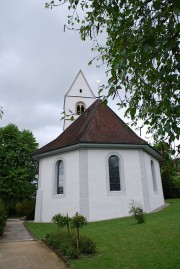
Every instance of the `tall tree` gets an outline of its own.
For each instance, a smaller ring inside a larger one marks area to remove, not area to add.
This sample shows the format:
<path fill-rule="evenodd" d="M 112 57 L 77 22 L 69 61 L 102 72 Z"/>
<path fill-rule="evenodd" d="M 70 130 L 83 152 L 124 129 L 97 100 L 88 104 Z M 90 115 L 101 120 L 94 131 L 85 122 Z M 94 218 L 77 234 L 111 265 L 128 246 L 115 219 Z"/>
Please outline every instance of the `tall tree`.
<path fill-rule="evenodd" d="M 159 142 L 161 143 L 154 144 L 154 148 L 161 152 L 162 146 L 163 148 L 163 161 L 160 162 L 161 173 L 161 177 L 162 181 L 163 191 L 165 199 L 172 198 L 176 197 L 176 188 L 174 180 L 174 176 L 175 178 L 177 174 L 176 164 L 176 160 L 177 156 L 176 155 L 172 156 L 172 152 L 169 148 L 169 146 L 167 143 Z"/>
<path fill-rule="evenodd" d="M 135 125 L 140 118 L 144 123 L 148 125 L 148 131 L 153 134 L 155 140 L 165 139 L 171 142 L 180 137 L 180 131 L 179 127 L 180 119 L 180 95 L 179 74 L 180 66 L 179 62 L 180 58 L 179 49 L 180 28 L 179 17 L 180 1 L 176 0 L 92 0 L 63 0 L 55 1 L 57 0 L 46 3 L 46 8 L 61 5 L 67 3 L 70 11 L 67 28 L 75 29 L 79 31 L 82 40 L 89 38 L 93 40 L 93 49 L 99 53 L 95 59 L 100 60 L 100 64 L 107 64 L 107 73 L 109 78 L 107 87 L 108 89 L 108 96 L 119 96 L 118 106 L 123 107 L 127 107 L 126 111 L 126 115 L 131 117 Z M 102 42 L 102 33 L 106 35 L 106 40 L 103 45 Z"/>
<path fill-rule="evenodd" d="M 35 139 L 32 133 L 28 130 L 21 131 L 14 124 L 10 124 L 5 127 L 0 128 L 0 199 L 4 200 L 7 205 L 14 204 L 28 198 L 34 189 L 32 182 L 35 176 L 36 172 L 34 165 L 31 158 L 32 154 L 37 148 L 37 144 Z"/>

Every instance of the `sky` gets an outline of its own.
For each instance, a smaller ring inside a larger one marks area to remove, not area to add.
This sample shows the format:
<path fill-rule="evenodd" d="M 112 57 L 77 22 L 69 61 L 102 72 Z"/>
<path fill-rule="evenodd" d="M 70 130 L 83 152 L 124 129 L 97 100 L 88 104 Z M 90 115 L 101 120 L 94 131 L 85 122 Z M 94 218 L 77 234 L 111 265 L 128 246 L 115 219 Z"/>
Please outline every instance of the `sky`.
<path fill-rule="evenodd" d="M 69 89 L 72 83 L 81 68 L 89 84 L 95 95 L 97 95 L 98 87 L 96 80 L 100 80 L 101 84 L 107 83 L 107 79 L 104 67 L 96 68 L 96 64 L 89 66 L 88 63 L 96 54 L 91 51 L 92 44 L 89 40 L 85 42 L 81 41 L 77 31 L 64 31 L 64 26 L 67 22 L 67 5 L 52 9 L 45 9 L 45 0 L 7 0 L 1 1 L 0 10 L 0 106 L 2 106 L 4 114 L 0 122 L 0 127 L 3 127 L 10 123 L 17 125 L 20 130 L 27 129 L 31 131 L 35 137 L 40 147 L 55 139 L 63 130 L 63 122 L 61 119 L 61 113 L 63 109 L 64 96 Z M 110 99 L 109 106 L 123 119 L 124 111 L 118 109 L 116 100 L 112 101 Z M 129 122 L 129 120 L 124 121 Z"/>

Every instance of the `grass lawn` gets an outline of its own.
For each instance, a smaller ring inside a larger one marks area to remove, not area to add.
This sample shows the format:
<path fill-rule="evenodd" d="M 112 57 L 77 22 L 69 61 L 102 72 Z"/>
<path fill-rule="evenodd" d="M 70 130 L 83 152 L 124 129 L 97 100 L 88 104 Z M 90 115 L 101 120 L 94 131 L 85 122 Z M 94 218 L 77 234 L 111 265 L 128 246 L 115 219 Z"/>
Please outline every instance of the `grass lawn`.
<path fill-rule="evenodd" d="M 172 205 L 156 213 L 146 215 L 146 223 L 142 224 L 136 224 L 134 219 L 131 217 L 91 223 L 81 229 L 80 234 L 89 236 L 91 238 L 96 242 L 98 253 L 92 257 L 84 257 L 78 260 L 69 260 L 69 265 L 74 269 L 180 269 L 180 199 L 175 199 L 166 201 Z M 26 225 L 30 232 L 38 239 L 43 239 L 47 233 L 57 231 L 56 225 L 52 224 L 26 222 Z"/>

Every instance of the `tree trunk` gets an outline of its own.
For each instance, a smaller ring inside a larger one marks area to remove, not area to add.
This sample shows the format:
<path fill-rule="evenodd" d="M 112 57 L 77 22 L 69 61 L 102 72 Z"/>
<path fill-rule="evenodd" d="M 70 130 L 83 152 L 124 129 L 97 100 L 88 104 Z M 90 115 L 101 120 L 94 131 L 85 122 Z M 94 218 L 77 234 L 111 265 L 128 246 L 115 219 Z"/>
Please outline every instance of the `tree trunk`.
<path fill-rule="evenodd" d="M 77 259 L 79 256 L 79 228 L 76 228 L 76 233 L 77 247 Z"/>

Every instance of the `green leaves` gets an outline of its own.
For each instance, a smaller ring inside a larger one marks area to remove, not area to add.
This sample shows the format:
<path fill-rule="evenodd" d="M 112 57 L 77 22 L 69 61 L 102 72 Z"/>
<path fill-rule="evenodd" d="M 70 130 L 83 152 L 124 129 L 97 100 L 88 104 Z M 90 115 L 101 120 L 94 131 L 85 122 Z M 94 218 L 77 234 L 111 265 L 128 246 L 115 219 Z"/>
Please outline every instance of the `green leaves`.
<path fill-rule="evenodd" d="M 74 121 L 74 116 L 71 116 L 70 119 L 72 121 Z"/>
<path fill-rule="evenodd" d="M 148 51 L 150 47 L 148 43 L 146 43 L 145 42 L 144 47 L 143 49 L 145 53 L 148 52 Z"/>
<path fill-rule="evenodd" d="M 76 214 L 72 217 L 71 222 L 72 227 L 75 228 L 80 228 L 86 224 L 87 224 L 87 222 L 86 218 L 82 215 L 81 215 L 76 212 Z"/>
<path fill-rule="evenodd" d="M 36 171 L 34 165 L 32 161 L 32 154 L 37 148 L 37 144 L 31 132 L 27 130 L 20 131 L 14 124 L 10 124 L 5 127 L 0 129 L 0 164 L 1 162 L 0 171 L 0 197 L 7 203 L 15 203 L 21 201 L 29 196 L 34 191 L 34 187 L 31 182 L 34 178 Z"/>
<path fill-rule="evenodd" d="M 140 0 L 134 1 L 116 1 L 112 0 L 108 1 L 101 0 L 97 1 L 84 1 L 70 0 L 70 5 L 71 19 L 68 24 L 72 27 L 75 21 L 78 25 L 80 36 L 84 41 L 88 38 L 93 39 L 93 51 L 97 52 L 95 59 L 107 64 L 107 74 L 109 79 L 106 88 L 108 88 L 108 97 L 118 95 L 117 87 L 121 86 L 125 92 L 124 97 L 120 95 L 119 105 L 122 107 L 130 106 L 125 114 L 130 116 L 135 124 L 141 119 L 149 124 L 149 132 L 152 132 L 155 138 L 170 139 L 173 141 L 180 138 L 180 129 L 179 125 L 180 111 L 177 106 L 180 102 L 179 67 L 179 12 L 180 6 L 177 0 L 170 1 L 152 0 L 144 1 Z M 105 44 L 101 44 L 101 32 L 106 32 L 106 40 Z M 83 10 L 82 16 L 79 16 L 78 11 Z"/>

